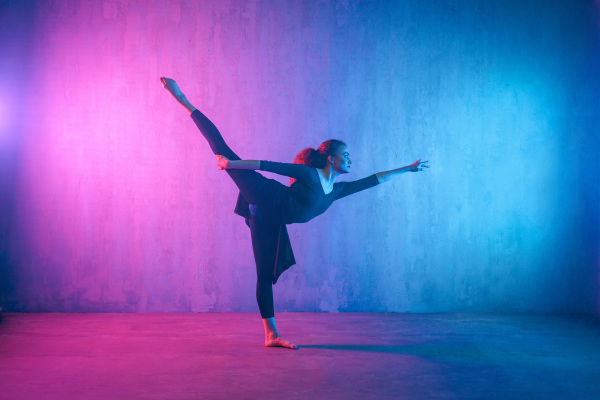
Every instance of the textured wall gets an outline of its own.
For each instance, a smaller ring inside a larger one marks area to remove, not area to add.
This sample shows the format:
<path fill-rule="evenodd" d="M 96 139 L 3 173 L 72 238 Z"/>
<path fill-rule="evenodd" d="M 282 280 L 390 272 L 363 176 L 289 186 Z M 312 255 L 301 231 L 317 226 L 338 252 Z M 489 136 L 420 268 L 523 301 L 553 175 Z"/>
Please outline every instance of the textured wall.
<path fill-rule="evenodd" d="M 600 275 L 598 192 L 599 73 L 598 2 L 580 1 L 304 1 L 104 1 L 46 1 L 34 3 L 3 2 L 0 18 L 0 153 L 1 157 L 0 276 L 4 309 L 18 311 L 255 311 L 255 274 L 248 229 L 232 211 L 237 193 L 234 184 L 214 164 L 214 157 L 189 118 L 164 92 L 157 79 L 162 75 L 176 78 L 190 99 L 216 123 L 234 150 L 244 158 L 290 161 L 298 150 L 332 137 L 347 141 L 354 164 L 349 180 L 405 165 L 419 158 L 429 159 L 432 167 L 427 173 L 410 174 L 334 204 L 328 212 L 309 223 L 288 227 L 298 263 L 275 286 L 276 311 L 413 311 L 417 312 L 546 311 L 597 312 Z"/>

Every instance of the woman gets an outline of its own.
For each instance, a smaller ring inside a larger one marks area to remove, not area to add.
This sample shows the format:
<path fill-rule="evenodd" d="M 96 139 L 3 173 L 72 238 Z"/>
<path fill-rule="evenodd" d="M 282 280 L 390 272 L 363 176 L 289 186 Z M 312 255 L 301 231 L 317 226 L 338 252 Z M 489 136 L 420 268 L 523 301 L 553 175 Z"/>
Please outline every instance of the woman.
<path fill-rule="evenodd" d="M 297 155 L 294 164 L 254 160 L 242 160 L 227 146 L 215 125 L 189 102 L 174 80 L 162 77 L 161 84 L 189 113 L 210 146 L 215 155 L 218 168 L 227 172 L 241 191 L 234 212 L 246 218 L 246 223 L 250 228 L 257 273 L 256 296 L 265 331 L 265 346 L 270 347 L 278 346 L 293 349 L 299 348 L 279 335 L 275 325 L 272 286 L 283 272 L 295 263 L 285 224 L 306 222 L 323 213 L 336 200 L 386 181 L 404 172 L 416 172 L 428 167 L 427 162 L 418 161 L 408 166 L 375 174 L 357 181 L 334 183 L 338 176 L 349 172 L 352 164 L 346 144 L 337 140 L 327 140 L 316 150 L 308 148 Z M 289 187 L 260 175 L 256 170 L 268 171 L 290 177 L 292 182 Z"/>

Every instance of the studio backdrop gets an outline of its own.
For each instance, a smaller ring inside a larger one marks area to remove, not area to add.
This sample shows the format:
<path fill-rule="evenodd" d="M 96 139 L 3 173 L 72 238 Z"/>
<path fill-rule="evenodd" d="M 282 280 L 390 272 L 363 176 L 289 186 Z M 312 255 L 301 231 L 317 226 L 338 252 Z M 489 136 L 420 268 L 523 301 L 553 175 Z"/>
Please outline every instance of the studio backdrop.
<path fill-rule="evenodd" d="M 306 224 L 288 227 L 297 262 L 275 285 L 275 311 L 437 312 L 597 312 L 600 269 L 598 161 L 600 122 L 599 2 L 595 1 L 468 0 L 402 1 L 158 1 L 2 1 L 0 15 L 0 302 L 5 312 L 157 312 L 258 311 L 254 297 L 256 275 L 248 226 L 233 211 L 238 191 L 225 172 L 217 170 L 213 154 L 187 114 L 162 89 L 159 76 L 175 78 L 193 104 L 214 121 L 233 150 L 243 158 L 290 162 L 299 151 L 333 138 L 346 141 L 354 167 L 344 180 L 353 180 L 425 159 L 432 165 L 428 172 L 408 174 L 335 203 L 329 211 Z M 268 175 L 285 183 L 288 178 Z"/>

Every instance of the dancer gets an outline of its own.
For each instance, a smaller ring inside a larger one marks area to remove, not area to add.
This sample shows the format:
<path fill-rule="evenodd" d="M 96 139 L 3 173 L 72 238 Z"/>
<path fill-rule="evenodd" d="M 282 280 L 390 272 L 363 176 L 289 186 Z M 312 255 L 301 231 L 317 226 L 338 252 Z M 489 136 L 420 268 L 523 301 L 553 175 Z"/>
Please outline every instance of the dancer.
<path fill-rule="evenodd" d="M 307 222 L 326 211 L 334 201 L 352 194 L 372 187 L 405 172 L 417 172 L 429 167 L 426 161 L 418 161 L 408 166 L 378 173 L 356 181 L 334 183 L 338 176 L 349 172 L 352 164 L 346 143 L 333 139 L 322 143 L 317 150 L 308 148 L 299 153 L 292 164 L 254 160 L 242 160 L 227 145 L 215 125 L 189 102 L 174 80 L 165 77 L 159 78 L 163 86 L 181 106 L 185 108 L 209 144 L 215 156 L 218 169 L 226 171 L 240 190 L 236 206 L 235 213 L 245 218 L 250 229 L 257 274 L 256 296 L 265 331 L 265 347 L 299 348 L 279 334 L 275 324 L 272 286 L 284 271 L 296 263 L 287 232 L 286 224 Z M 268 171 L 291 178 L 289 187 L 259 174 L 256 170 Z"/>

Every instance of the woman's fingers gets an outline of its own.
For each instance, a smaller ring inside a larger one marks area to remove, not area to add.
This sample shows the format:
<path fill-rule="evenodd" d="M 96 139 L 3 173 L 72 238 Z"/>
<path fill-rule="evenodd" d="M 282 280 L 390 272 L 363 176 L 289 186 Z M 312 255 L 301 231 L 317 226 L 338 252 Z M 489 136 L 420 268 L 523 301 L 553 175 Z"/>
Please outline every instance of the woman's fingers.
<path fill-rule="evenodd" d="M 422 171 L 424 171 L 424 168 L 429 168 L 429 165 L 427 165 L 428 161 L 425 161 L 421 162 L 419 158 L 419 160 L 413 164 L 416 168 L 415 168 L 417 172 Z"/>

